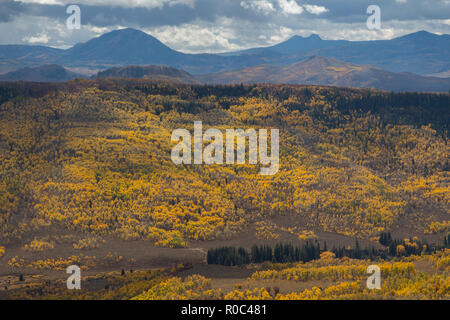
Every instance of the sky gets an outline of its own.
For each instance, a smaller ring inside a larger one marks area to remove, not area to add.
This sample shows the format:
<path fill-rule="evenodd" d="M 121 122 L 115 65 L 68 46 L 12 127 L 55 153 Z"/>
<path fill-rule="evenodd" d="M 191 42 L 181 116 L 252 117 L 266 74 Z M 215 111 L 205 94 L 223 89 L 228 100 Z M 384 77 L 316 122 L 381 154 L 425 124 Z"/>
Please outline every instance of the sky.
<path fill-rule="evenodd" d="M 141 30 L 154 36 L 173 49 L 188 53 L 208 52 L 212 53 L 233 51 L 256 47 L 272 45 L 286 40 L 295 35 L 308 36 L 314 33 L 325 39 L 368 40 L 389 39 L 417 31 L 424 30 L 439 34 L 450 34 L 450 0 L 108 0 L 0 0 L 0 44 L 27 44 L 66 48 L 113 30 L 129 27 Z M 69 16 L 66 12 L 68 5 L 78 5 L 81 13 L 81 28 L 72 30 L 67 28 L 66 21 Z M 366 12 L 369 5 L 378 5 L 381 13 L 381 29 L 368 29 L 366 22 L 370 15 Z"/>

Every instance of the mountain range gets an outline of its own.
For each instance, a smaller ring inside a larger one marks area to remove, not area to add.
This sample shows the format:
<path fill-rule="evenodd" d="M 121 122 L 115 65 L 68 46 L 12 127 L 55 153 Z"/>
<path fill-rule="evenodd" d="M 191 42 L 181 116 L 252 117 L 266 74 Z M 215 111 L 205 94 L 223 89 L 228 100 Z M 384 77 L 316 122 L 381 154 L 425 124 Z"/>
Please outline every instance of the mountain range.
<path fill-rule="evenodd" d="M 65 50 L 41 46 L 13 45 L 0 45 L 0 71 L 2 80 L 59 81 L 76 77 L 88 76 L 141 77 L 153 79 L 158 70 L 123 69 L 124 67 L 157 65 L 178 69 L 178 75 L 170 74 L 175 71 L 165 70 L 156 77 L 190 83 L 202 82 L 215 83 L 265 82 L 278 83 L 307 83 L 342 86 L 371 87 L 392 90 L 445 91 L 449 89 L 447 78 L 450 74 L 450 35 L 438 35 L 422 31 L 389 40 L 365 41 L 325 40 L 314 34 L 308 37 L 295 36 L 286 41 L 273 46 L 219 54 L 188 54 L 173 50 L 154 37 L 141 31 L 127 28 L 110 32 Z M 54 70 L 55 78 L 43 76 L 46 70 Z M 66 68 L 67 75 L 60 69 L 56 71 L 56 65 Z"/>
<path fill-rule="evenodd" d="M 450 35 L 438 35 L 422 31 L 389 40 L 364 41 L 324 40 L 317 35 L 307 37 L 295 36 L 284 42 L 273 46 L 220 54 L 187 54 L 171 49 L 154 37 L 141 31 L 128 28 L 110 32 L 65 50 L 42 46 L 12 45 L 0 45 L 0 74 L 23 67 L 47 64 L 57 64 L 72 68 L 86 68 L 95 71 L 107 69 L 113 66 L 136 65 L 164 65 L 185 70 L 193 74 L 201 74 L 219 72 L 265 64 L 289 65 L 314 55 L 332 58 L 356 64 L 369 64 L 393 72 L 409 72 L 425 75 L 442 74 L 450 71 Z"/>
<path fill-rule="evenodd" d="M 112 78 L 135 79 L 162 80 L 188 84 L 235 84 L 246 83 L 301 84 L 322 85 L 344 87 L 354 87 L 373 88 L 392 91 L 414 91 L 447 92 L 450 87 L 450 78 L 427 77 L 409 73 L 393 73 L 369 65 L 361 66 L 325 57 L 314 56 L 288 66 L 272 65 L 268 64 L 236 70 L 202 75 L 192 75 L 183 70 L 162 66 L 135 66 L 115 67 L 99 72 L 90 78 Z M 18 81 L 16 80 L 47 82 L 61 82 L 79 78 L 89 78 L 83 75 L 72 72 L 58 65 L 45 65 L 37 67 L 28 67 L 0 75 L 0 81 Z"/>
<path fill-rule="evenodd" d="M 365 41 L 323 40 L 317 34 L 306 38 L 299 36 L 295 36 L 286 41 L 271 47 L 253 49 L 231 53 L 226 55 L 238 55 L 269 56 L 274 53 L 281 55 L 285 65 L 295 62 L 314 55 L 332 58 L 356 64 L 363 65 L 367 64 L 393 72 L 409 72 L 424 75 L 435 75 L 450 71 L 450 35 L 437 35 L 422 30 L 408 35 L 388 40 Z"/>

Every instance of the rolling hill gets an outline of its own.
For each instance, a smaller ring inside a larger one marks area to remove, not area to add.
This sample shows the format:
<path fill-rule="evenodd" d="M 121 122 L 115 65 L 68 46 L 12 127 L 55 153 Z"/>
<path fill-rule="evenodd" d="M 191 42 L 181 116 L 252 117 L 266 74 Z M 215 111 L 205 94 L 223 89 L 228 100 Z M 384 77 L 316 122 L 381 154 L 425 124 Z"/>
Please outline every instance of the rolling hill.
<path fill-rule="evenodd" d="M 9 72 L 0 76 L 0 81 L 19 81 L 48 82 L 63 82 L 71 80 L 77 78 L 84 78 L 84 76 L 80 74 L 72 72 L 58 65 L 52 64 L 50 65 L 46 65 L 35 67 L 28 67 Z"/>
<path fill-rule="evenodd" d="M 55 62 L 64 52 L 64 50 L 52 48 L 51 47 L 27 45 L 0 45 L 0 73 L 5 73 L 29 66 L 36 66 L 55 63 Z"/>
<path fill-rule="evenodd" d="M 96 78 L 131 78 L 138 79 L 161 80 L 167 80 L 182 83 L 193 84 L 197 84 L 201 83 L 191 75 L 185 71 L 169 67 L 161 66 L 129 66 L 127 67 L 116 67 L 102 71 L 97 74 Z"/>
<path fill-rule="evenodd" d="M 198 75 L 196 78 L 205 83 L 224 84 L 243 83 L 262 83 L 311 84 L 326 85 L 348 87 L 368 87 L 386 90 L 399 91 L 421 91 L 444 92 L 450 90 L 450 78 L 425 77 L 409 73 L 393 73 L 369 65 L 361 66 L 341 61 L 331 58 L 314 56 L 288 66 L 270 65 L 262 65 L 233 71 L 204 75 Z"/>

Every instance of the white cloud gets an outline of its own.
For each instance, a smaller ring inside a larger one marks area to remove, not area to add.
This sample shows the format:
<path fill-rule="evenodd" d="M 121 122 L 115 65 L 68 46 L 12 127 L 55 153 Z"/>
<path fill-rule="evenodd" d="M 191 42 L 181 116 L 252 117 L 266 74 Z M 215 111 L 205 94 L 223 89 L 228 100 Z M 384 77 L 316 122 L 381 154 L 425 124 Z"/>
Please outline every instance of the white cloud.
<path fill-rule="evenodd" d="M 303 9 L 300 5 L 297 4 L 296 0 L 279 0 L 279 5 L 281 9 L 282 9 L 284 14 L 299 14 L 303 13 L 304 10 Z"/>
<path fill-rule="evenodd" d="M 281 42 L 292 36 L 294 34 L 292 29 L 286 27 L 282 27 L 282 25 L 278 30 L 274 30 L 273 34 L 270 37 L 270 44 L 276 44 Z"/>
<path fill-rule="evenodd" d="M 184 24 L 177 26 L 164 26 L 144 31 L 156 37 L 165 44 L 174 49 L 189 53 L 219 52 L 239 50 L 242 47 L 233 42 L 241 35 L 238 29 L 235 28 L 235 20 L 225 18 L 221 18 L 215 24 L 205 24 L 198 21 L 192 24 Z"/>
<path fill-rule="evenodd" d="M 169 46 L 180 51 L 192 53 L 232 51 L 272 45 L 285 40 L 294 35 L 308 36 L 313 33 L 318 34 L 324 39 L 370 40 L 381 39 L 389 39 L 417 31 L 424 30 L 435 33 L 450 34 L 450 20 L 447 15 L 444 19 L 425 19 L 383 20 L 383 30 L 368 30 L 366 26 L 366 17 L 363 10 L 361 19 L 347 21 L 343 19 L 336 21 L 324 14 L 317 15 L 311 14 L 305 14 L 299 18 L 298 14 L 303 9 L 304 13 L 312 11 L 319 12 L 324 10 L 315 10 L 310 7 L 317 3 L 310 0 L 295 1 L 289 0 L 236 0 L 232 8 L 241 10 L 240 15 L 225 17 L 219 14 L 210 19 L 203 19 L 199 13 L 197 18 L 187 19 L 184 23 L 169 25 L 143 25 L 128 18 L 115 19 L 110 23 L 99 23 L 101 17 L 89 20 L 82 18 L 82 27 L 78 30 L 67 30 L 65 22 L 65 11 L 61 10 L 62 18 L 48 17 L 36 15 L 25 12 L 8 21 L 0 21 L 0 44 L 43 44 L 54 47 L 66 48 L 121 27 L 130 27 L 143 30 L 156 37 Z M 248 10 L 255 10 L 261 15 L 253 21 L 253 15 L 242 14 L 242 7 L 253 4 Z M 326 5 L 330 13 L 335 13 L 334 6 Z M 146 4 L 155 3 L 170 2 L 167 0 L 151 1 Z M 75 3 L 83 2 L 87 3 L 87 0 L 76 0 Z M 106 22 L 111 18 L 105 13 Z M 90 3 L 104 0 L 91 0 Z M 137 4 L 136 0 L 127 3 Z M 119 0 L 110 0 L 117 4 Z M 271 12 L 264 15 L 264 10 Z M 220 0 L 225 4 L 229 1 Z M 414 0 L 408 0 L 408 5 Z M 182 13 L 184 8 L 179 8 Z"/>
<path fill-rule="evenodd" d="M 195 0 L 170 0 L 169 2 L 169 6 L 172 6 L 180 4 L 190 7 L 190 8 L 194 8 L 195 6 Z"/>
<path fill-rule="evenodd" d="M 266 0 L 255 0 L 251 1 L 241 1 L 240 6 L 246 9 L 251 9 L 257 12 L 260 12 L 266 15 L 276 11 L 272 3 Z"/>
<path fill-rule="evenodd" d="M 193 8 L 195 4 L 195 0 L 79 0 L 75 1 L 71 0 L 13 0 L 17 2 L 30 3 L 53 5 L 63 5 L 65 6 L 76 3 L 78 5 L 92 5 L 107 6 L 126 7 L 130 7 L 134 8 L 138 7 L 142 7 L 150 9 L 153 8 L 162 7 L 165 3 L 171 6 L 179 4 L 182 4 Z"/>
<path fill-rule="evenodd" d="M 43 33 L 41 33 L 35 36 L 30 36 L 22 38 L 22 40 L 31 44 L 46 44 L 49 42 L 50 38 L 47 34 Z"/>
<path fill-rule="evenodd" d="M 15 2 L 32 3 L 40 4 L 51 5 L 59 5 L 63 4 L 63 2 L 58 0 L 14 0 Z"/>
<path fill-rule="evenodd" d="M 326 7 L 315 5 L 304 5 L 305 10 L 312 14 L 319 15 L 321 14 L 329 11 Z"/>

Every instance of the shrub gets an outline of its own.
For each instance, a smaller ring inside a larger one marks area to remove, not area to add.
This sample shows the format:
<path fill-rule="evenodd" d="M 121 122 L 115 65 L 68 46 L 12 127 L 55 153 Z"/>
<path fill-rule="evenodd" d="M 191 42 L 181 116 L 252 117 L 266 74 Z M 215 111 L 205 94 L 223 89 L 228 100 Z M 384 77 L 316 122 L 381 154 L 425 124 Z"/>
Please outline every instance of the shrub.
<path fill-rule="evenodd" d="M 24 246 L 24 250 L 34 252 L 39 252 L 52 249 L 54 248 L 54 244 L 52 242 L 42 241 L 35 239 L 29 244 L 28 244 Z"/>

